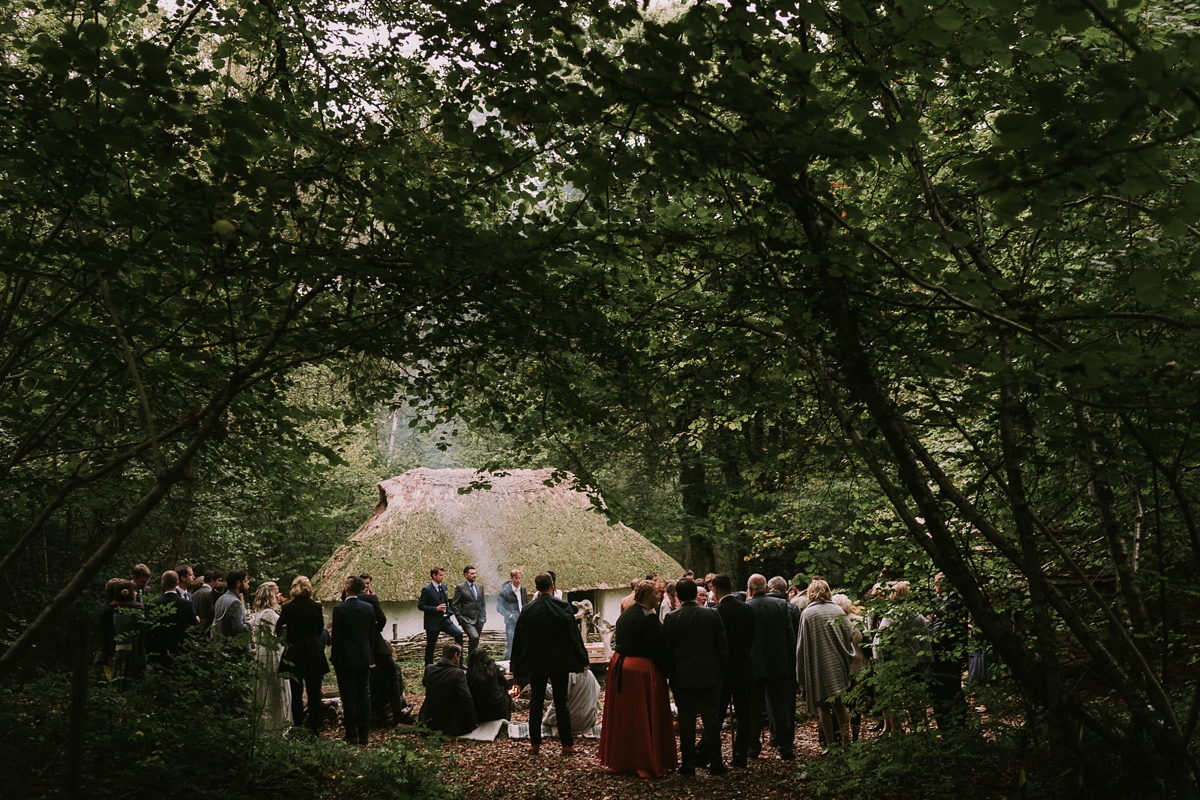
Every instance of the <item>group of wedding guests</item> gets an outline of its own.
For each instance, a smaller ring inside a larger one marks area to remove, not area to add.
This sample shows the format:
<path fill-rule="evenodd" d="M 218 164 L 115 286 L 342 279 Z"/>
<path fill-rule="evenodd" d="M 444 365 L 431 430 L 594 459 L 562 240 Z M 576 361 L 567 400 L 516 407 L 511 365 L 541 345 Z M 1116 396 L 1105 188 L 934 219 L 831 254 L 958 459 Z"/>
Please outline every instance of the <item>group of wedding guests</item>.
<path fill-rule="evenodd" d="M 500 610 L 510 619 L 507 655 L 511 655 L 511 679 L 482 647 L 470 654 L 465 672 L 462 665 L 462 645 L 456 641 L 443 644 L 440 660 L 426 666 L 423 679 L 426 693 L 418 718 L 429 728 L 453 736 L 460 736 L 487 722 L 512 719 L 513 701 L 528 687 L 530 698 L 529 735 L 535 751 L 540 748 L 543 724 L 558 729 L 565 754 L 573 751 L 573 736 L 590 731 L 595 724 L 600 685 L 588 668 L 588 659 L 572 607 L 562 600 L 553 571 L 536 575 L 532 598 L 520 585 L 520 570 L 512 570 L 512 581 L 505 583 L 505 590 L 520 592 L 511 598 L 500 597 Z M 433 580 L 423 593 L 428 599 L 426 613 L 432 616 L 426 629 L 441 631 L 447 609 L 437 592 L 443 570 L 437 566 L 430 571 Z M 474 596 L 469 590 L 460 593 L 456 587 L 456 595 Z M 516 610 L 510 614 L 506 601 Z M 546 714 L 546 700 L 552 704 Z"/>
<path fill-rule="evenodd" d="M 678 580 L 663 582 L 655 574 L 635 583 L 617 622 L 606 687 L 599 757 L 610 771 L 656 778 L 677 767 L 685 777 L 704 767 L 713 775 L 725 774 L 729 766 L 744 768 L 762 752 L 761 722 L 766 712 L 771 744 L 786 761 L 794 758 L 794 723 L 797 694 L 802 695 L 808 712 L 818 717 L 822 744 L 847 744 L 859 737 L 859 716 L 845 698 L 871 659 L 904 665 L 894 679 L 914 681 L 913 692 L 922 699 L 909 703 L 914 717 L 922 713 L 930 697 L 939 728 L 952 727 L 966 710 L 961 685 L 965 615 L 955 594 L 942 591 L 940 574 L 935 585 L 934 611 L 917 614 L 908 602 L 909 584 L 901 580 L 878 584 L 870 594 L 874 613 L 868 615 L 845 594 L 835 594 L 822 577 L 786 579 L 751 575 L 744 593 L 735 593 L 729 576 L 709 574 L 700 585 L 690 572 Z M 720 732 L 731 703 L 737 720 L 730 765 L 723 763 Z M 900 730 L 902 721 L 895 705 L 883 705 L 883 731 Z M 678 763 L 669 694 L 673 694 L 677 708 L 680 758 Z M 704 734 L 696 740 L 696 717 L 702 721 Z"/>
<path fill-rule="evenodd" d="M 134 567 L 131 579 L 114 578 L 106 584 L 106 601 L 99 611 L 96 662 L 107 678 L 126 686 L 143 681 L 150 673 L 169 673 L 180 659 L 190 657 L 199 641 L 206 638 L 225 646 L 218 650 L 243 665 L 253 680 L 255 700 L 264 728 L 279 729 L 298 724 L 317 731 L 324 717 L 322 682 L 331 665 L 326 653 L 332 634 L 308 576 L 294 577 L 286 599 L 275 581 L 263 581 L 252 594 L 247 570 L 211 571 L 197 578 L 189 565 L 162 573 L 159 594 L 150 591 L 151 570 L 140 564 Z M 353 576 L 361 590 L 361 599 L 371 610 L 372 626 L 370 682 L 376 684 L 377 712 L 391 711 L 390 724 L 405 720 L 408 716 L 401 675 L 390 645 L 381 636 L 386 618 L 370 586 L 371 575 Z"/>
<path fill-rule="evenodd" d="M 916 702 L 888 702 L 877 687 L 855 695 L 876 696 L 883 732 L 902 731 L 906 716 L 919 723 L 930 704 L 939 728 L 953 727 L 966 714 L 961 679 L 965 667 L 966 621 L 961 602 L 935 578 L 933 606 L 917 611 L 907 581 L 880 582 L 868 593 L 871 614 L 820 579 L 749 577 L 745 592 L 736 592 L 728 575 L 710 574 L 700 581 L 689 571 L 676 581 L 661 581 L 656 574 L 634 582 L 616 624 L 607 677 L 599 758 L 611 771 L 655 777 L 677 768 L 686 776 L 703 767 L 716 776 L 725 772 L 720 733 L 731 704 L 737 720 L 730 766 L 742 768 L 760 755 L 764 713 L 779 758 L 794 759 L 794 711 L 798 694 L 818 719 L 822 744 L 841 745 L 858 739 L 860 714 L 845 700 L 849 689 L 872 661 L 894 681 L 920 687 Z M 149 568 L 137 564 L 130 579 L 110 579 L 98 621 L 97 661 L 108 677 L 126 684 L 141 680 L 147 672 L 166 671 L 204 635 L 227 645 L 224 652 L 255 666 L 254 692 L 266 728 L 319 727 L 323 716 L 321 683 L 331 667 L 325 648 L 332 643 L 349 742 L 365 743 L 372 710 L 390 710 L 389 724 L 411 720 L 400 671 L 382 631 L 387 621 L 366 575 L 346 577 L 344 598 L 328 628 L 307 576 L 295 577 L 286 600 L 276 582 L 262 582 L 252 594 L 245 569 L 196 577 L 187 565 L 162 573 L 158 595 L 151 597 Z M 484 722 L 511 719 L 513 700 L 528 687 L 530 741 L 535 754 L 541 747 L 543 722 L 558 730 L 564 754 L 573 753 L 573 737 L 594 727 L 600 687 L 591 672 L 573 608 L 561 599 L 553 572 L 539 573 L 531 598 L 515 569 L 499 608 L 506 618 L 511 679 L 483 648 L 473 647 L 464 668 L 461 634 L 442 648 L 439 662 L 427 657 L 420 719 L 428 728 L 459 737 Z M 446 628 L 447 616 L 484 599 L 468 566 L 452 601 L 443 587 L 444 568 L 434 567 L 422 600 L 430 642 Z M 673 693 L 678 714 L 679 756 L 670 704 Z M 697 741 L 697 717 L 704 731 Z M 476 646 L 478 629 L 468 634 Z"/>

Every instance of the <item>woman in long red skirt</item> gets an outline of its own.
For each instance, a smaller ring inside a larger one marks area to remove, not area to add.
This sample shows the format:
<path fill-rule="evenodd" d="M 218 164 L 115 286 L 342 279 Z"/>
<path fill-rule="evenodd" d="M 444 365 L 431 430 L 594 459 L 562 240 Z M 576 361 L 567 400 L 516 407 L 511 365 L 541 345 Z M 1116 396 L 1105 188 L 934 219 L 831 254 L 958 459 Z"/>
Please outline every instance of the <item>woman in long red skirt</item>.
<path fill-rule="evenodd" d="M 661 624 L 656 614 L 657 586 L 646 580 L 635 589 L 635 603 L 619 616 L 614 637 L 614 655 L 610 662 L 606 684 L 603 722 L 598 757 L 610 772 L 637 774 L 642 777 L 660 777 L 677 768 L 677 752 L 668 692 L 668 681 L 661 669 Z"/>

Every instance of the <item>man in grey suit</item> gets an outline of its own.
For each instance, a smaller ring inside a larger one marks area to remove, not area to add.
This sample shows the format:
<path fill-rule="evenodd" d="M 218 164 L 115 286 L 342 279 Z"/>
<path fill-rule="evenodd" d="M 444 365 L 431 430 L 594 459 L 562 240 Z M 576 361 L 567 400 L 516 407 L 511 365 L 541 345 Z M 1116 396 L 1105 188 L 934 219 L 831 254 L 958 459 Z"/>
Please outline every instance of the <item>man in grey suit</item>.
<path fill-rule="evenodd" d="M 683 578 L 676 583 L 676 594 L 682 605 L 663 620 L 661 642 L 666 666 L 677 708 L 681 751 L 680 775 L 693 777 L 697 765 L 696 742 L 696 715 L 700 715 L 704 727 L 706 752 L 702 754 L 701 763 L 707 763 L 710 775 L 723 775 L 729 770 L 722 761 L 718 703 L 728 656 L 727 638 L 721 618 L 714 610 L 696 604 L 697 586 L 691 578 Z"/>
<path fill-rule="evenodd" d="M 468 565 L 462 570 L 465 580 L 456 586 L 451 603 L 452 609 L 468 639 L 468 661 L 478 645 L 480 634 L 486 621 L 486 610 L 484 588 L 476 582 L 477 571 L 475 567 Z"/>
<path fill-rule="evenodd" d="M 249 591 L 250 581 L 246 570 L 232 570 L 226 577 L 227 591 L 216 600 L 213 610 L 214 641 L 222 642 L 251 631 L 251 626 L 246 614 L 242 598 L 242 594 Z M 251 652 L 251 643 L 248 637 L 241 648 L 247 653 Z"/>

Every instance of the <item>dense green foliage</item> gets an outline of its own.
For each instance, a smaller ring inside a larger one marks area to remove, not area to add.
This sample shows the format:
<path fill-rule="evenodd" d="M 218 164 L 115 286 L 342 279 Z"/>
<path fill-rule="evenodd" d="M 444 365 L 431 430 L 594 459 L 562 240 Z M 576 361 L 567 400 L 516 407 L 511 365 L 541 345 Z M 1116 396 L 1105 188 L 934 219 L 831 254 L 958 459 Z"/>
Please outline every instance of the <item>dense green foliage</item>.
<path fill-rule="evenodd" d="M 0 246 L 5 273 L 0 292 L 0 429 L 4 519 L 0 531 L 9 596 L 19 584 L 46 583 L 41 604 L 5 603 L 28 626 L 0 661 L 9 666 L 36 634 L 105 577 L 104 570 L 131 535 L 148 525 L 154 536 L 127 552 L 162 567 L 184 558 L 225 567 L 240 558 L 278 576 L 322 563 L 335 532 L 308 525 L 333 500 L 311 458 L 339 462 L 324 408 L 303 396 L 318 385 L 336 386 L 347 428 L 355 426 L 404 379 L 378 359 L 418 363 L 470 312 L 466 295 L 519 275 L 484 227 L 508 190 L 467 154 L 426 130 L 440 99 L 423 65 L 389 59 L 387 40 L 348 51 L 338 43 L 375 22 L 356 11 L 316 5 L 206 4 L 164 13 L 156 5 L 64 3 L 5 7 L 0 32 L 2 82 L 10 110 L 0 134 Z M 371 490 L 361 485 L 339 502 L 356 521 Z M 298 373 L 317 362 L 328 362 L 331 373 Z M 305 515 L 316 492 L 323 496 L 319 513 Z M 252 537 L 268 531 L 272 541 L 256 547 Z"/>
<path fill-rule="evenodd" d="M 816 3 L 696 4 L 645 16 L 635 3 L 490 5 L 444 3 L 420 30 L 431 53 L 458 53 L 457 120 L 479 107 L 495 107 L 491 133 L 546 153 L 538 201 L 557 227 L 557 258 L 571 257 L 604 316 L 547 370 L 543 354 L 516 353 L 490 382 L 490 419 L 518 428 L 509 407 L 537 409 L 538 420 L 574 420 L 587 443 L 601 426 L 670 436 L 679 446 L 684 510 L 697 519 L 712 515 L 698 451 L 708 450 L 732 499 L 741 480 L 768 490 L 743 496 L 743 523 L 761 506 L 779 515 L 778 487 L 813 469 L 833 473 L 828 444 L 846 449 L 892 506 L 871 534 L 900 532 L 960 589 L 978 630 L 992 641 L 1024 692 L 1045 712 L 1063 790 L 1086 781 L 1081 746 L 1124 752 L 1159 792 L 1193 786 L 1197 699 L 1176 666 L 1191 660 L 1174 607 L 1195 605 L 1186 577 L 1196 566 L 1194 413 L 1196 348 L 1193 135 L 1200 120 L 1189 11 L 1157 5 L 1119 10 L 1085 3 L 974 0 L 958 3 Z M 1114 710 L 1080 691 L 1059 661 L 1065 651 L 1083 652 Z M 863 562 L 886 558 L 886 546 L 867 546 Z M 693 545 L 692 566 L 705 567 L 701 535 Z M 472 380 L 456 360 L 449 379 Z M 739 459 L 726 439 L 752 450 Z"/>
<path fill-rule="evenodd" d="M 1047 734 L 1046 786 L 1064 795 L 1089 786 L 1089 763 L 1117 753 L 1132 782 L 1158 794 L 1197 792 L 1194 581 L 1200 558 L 1196 440 L 1200 189 L 1192 170 L 1200 113 L 1196 8 L 1172 3 L 987 0 L 658 4 L 629 1 L 483 3 L 436 0 L 425 4 L 205 3 L 164 12 L 153 6 L 60 2 L 0 11 L 0 81 L 11 109 L 0 131 L 0 482 L 3 591 L 43 583 L 38 602 L 14 602 L 17 635 L 0 660 L 6 669 L 123 554 L 246 562 L 273 576 L 312 568 L 373 499 L 365 484 L 397 468 L 391 430 L 369 427 L 374 410 L 427 426 L 459 418 L 503 446 L 479 449 L 493 466 L 564 466 L 603 489 L 623 518 L 669 544 L 694 569 L 821 570 L 861 593 L 885 563 L 918 582 L 941 569 L 962 595 L 976 630 L 1001 656 L 1033 730 Z"/>
<path fill-rule="evenodd" d="M 152 794 L 163 796 L 205 785 L 230 798 L 278 797 L 346 799 L 366 797 L 399 798 L 454 795 L 442 781 L 436 758 L 419 739 L 407 738 L 361 750 L 295 728 L 286 733 L 262 731 L 251 693 L 252 672 L 245 663 L 206 643 L 198 646 L 171 673 L 152 676 L 144 685 L 132 687 L 98 681 L 89 687 L 81 761 L 64 770 L 64 753 L 69 752 L 71 721 L 71 687 L 69 678 L 55 673 L 18 686 L 0 687 L 0 732 L 4 737 L 7 762 L 4 775 L 6 792 L 32 798 L 68 796 L 71 785 L 99 798 Z"/>

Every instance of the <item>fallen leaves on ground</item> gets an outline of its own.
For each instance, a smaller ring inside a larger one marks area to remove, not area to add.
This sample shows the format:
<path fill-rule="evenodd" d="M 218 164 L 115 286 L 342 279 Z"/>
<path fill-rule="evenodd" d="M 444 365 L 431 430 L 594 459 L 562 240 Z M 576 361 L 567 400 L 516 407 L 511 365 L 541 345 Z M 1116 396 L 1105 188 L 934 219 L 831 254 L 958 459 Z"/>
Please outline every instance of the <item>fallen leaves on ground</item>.
<path fill-rule="evenodd" d="M 442 744 L 448 782 L 457 783 L 472 800 L 631 800 L 697 797 L 720 798 L 781 798 L 805 786 L 795 777 L 808 759 L 819 757 L 815 720 L 797 725 L 795 761 L 782 761 L 773 747 L 765 746 L 761 757 L 750 761 L 747 769 L 731 769 L 727 775 L 714 777 L 701 768 L 694 777 L 684 777 L 673 771 L 659 780 L 613 774 L 601 765 L 597 756 L 599 739 L 575 739 L 576 755 L 563 756 L 557 739 L 544 740 L 539 756 L 531 755 L 529 740 L 511 740 L 502 736 L 493 742 L 449 741 Z M 371 730 L 372 742 L 414 735 L 407 727 Z M 723 750 L 726 763 L 731 759 L 732 731 L 723 731 Z M 409 691 L 406 697 L 418 707 L 424 697 Z M 514 721 L 527 722 L 527 711 L 514 711 Z"/>

